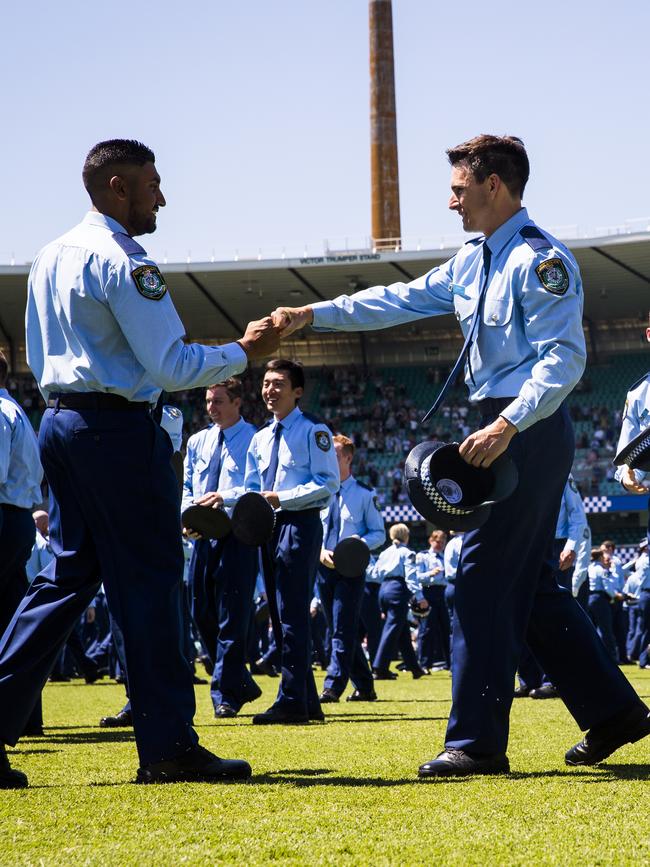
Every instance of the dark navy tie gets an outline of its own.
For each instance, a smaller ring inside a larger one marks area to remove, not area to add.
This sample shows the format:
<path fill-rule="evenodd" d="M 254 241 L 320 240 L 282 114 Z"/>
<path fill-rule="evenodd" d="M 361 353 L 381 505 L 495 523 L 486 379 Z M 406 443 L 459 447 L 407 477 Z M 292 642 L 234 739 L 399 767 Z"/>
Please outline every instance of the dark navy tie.
<path fill-rule="evenodd" d="M 210 460 L 206 488 L 206 492 L 217 492 L 222 461 L 223 446 L 224 440 L 224 433 L 221 429 L 219 433 L 217 446 Z"/>
<path fill-rule="evenodd" d="M 282 429 L 282 424 L 278 423 L 276 427 L 270 461 L 269 465 L 264 475 L 263 482 L 263 490 L 272 492 L 277 472 L 278 465 L 279 447 Z"/>
<path fill-rule="evenodd" d="M 468 359 L 474 336 L 478 334 L 478 326 L 488 283 L 491 255 L 491 251 L 484 241 L 483 246 L 483 282 L 471 322 L 460 354 L 439 394 L 431 408 L 422 419 L 422 423 L 426 422 L 440 407 L 446 394 L 456 378 L 461 368 Z"/>
<path fill-rule="evenodd" d="M 325 543 L 326 550 L 333 551 L 339 541 L 340 525 L 340 516 L 341 496 L 339 491 L 333 499 L 330 509 L 328 523 L 327 537 Z"/>

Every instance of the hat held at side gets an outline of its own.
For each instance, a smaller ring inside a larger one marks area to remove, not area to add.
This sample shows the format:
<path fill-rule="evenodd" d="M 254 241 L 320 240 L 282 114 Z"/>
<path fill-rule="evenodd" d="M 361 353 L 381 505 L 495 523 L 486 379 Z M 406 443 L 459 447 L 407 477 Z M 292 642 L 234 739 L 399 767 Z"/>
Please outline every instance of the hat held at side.
<path fill-rule="evenodd" d="M 514 463 L 505 453 L 496 459 L 489 468 L 475 467 L 463 460 L 459 453 L 459 444 L 427 441 L 416 445 L 409 454 L 405 463 L 405 485 L 411 503 L 425 519 L 444 529 L 464 531 L 479 528 L 488 518 L 493 504 L 505 499 L 512 494 L 518 483 L 518 473 Z"/>

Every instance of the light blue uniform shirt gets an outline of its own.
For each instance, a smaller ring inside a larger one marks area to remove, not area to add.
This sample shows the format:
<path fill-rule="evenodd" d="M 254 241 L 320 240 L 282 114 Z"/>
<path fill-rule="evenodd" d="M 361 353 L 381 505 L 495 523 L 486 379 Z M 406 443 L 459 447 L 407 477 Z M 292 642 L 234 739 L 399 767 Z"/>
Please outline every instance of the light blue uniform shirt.
<path fill-rule="evenodd" d="M 582 325 L 583 291 L 578 265 L 567 247 L 543 232 L 549 243 L 545 249 L 535 250 L 520 232 L 525 227 L 534 227 L 523 207 L 486 240 L 492 254 L 488 286 L 477 337 L 473 342 L 469 357 L 473 379 L 466 372 L 466 382 L 473 402 L 486 398 L 515 397 L 501 414 L 521 431 L 554 412 L 580 379 L 585 366 L 586 351 Z M 471 240 L 449 261 L 410 283 L 399 282 L 386 287 L 378 286 L 330 301 L 313 304 L 314 326 L 317 330 L 361 331 L 385 328 L 427 317 L 455 312 L 464 334 L 468 332 L 483 280 L 483 253 L 481 244 Z M 535 269 L 552 259 L 559 259 L 568 275 L 568 286 L 561 296 L 545 288 Z"/>
<path fill-rule="evenodd" d="M 627 395 L 617 449 L 617 453 L 644 430 L 650 427 L 650 372 L 644 377 L 635 383 Z M 635 469 L 634 473 L 638 482 L 650 481 L 650 473 Z M 625 466 L 617 467 L 615 478 L 620 482 Z"/>
<path fill-rule="evenodd" d="M 227 511 L 231 512 L 236 502 L 245 491 L 244 484 L 247 452 L 256 429 L 253 425 L 241 418 L 235 424 L 224 430 L 224 439 L 219 477 L 218 491 L 222 497 Z M 220 429 L 216 424 L 198 432 L 189 438 L 184 463 L 184 479 L 181 511 L 186 509 L 207 492 L 207 486 L 210 460 L 217 446 Z"/>
<path fill-rule="evenodd" d="M 456 578 L 457 570 L 463 543 L 463 534 L 458 534 L 451 537 L 445 548 L 444 554 L 445 576 L 447 582 L 453 582 Z"/>
<path fill-rule="evenodd" d="M 407 587 L 420 601 L 424 598 L 417 574 L 416 561 L 416 554 L 404 544 L 393 541 L 390 547 L 381 552 L 374 567 L 374 576 L 381 581 L 391 578 L 404 578 Z"/>
<path fill-rule="evenodd" d="M 282 427 L 278 457 L 278 465 L 273 489 L 278 495 L 281 509 L 297 511 L 313 508 L 324 509 L 339 488 L 339 471 L 330 431 L 325 424 L 312 420 L 297 407 L 281 421 Z M 262 492 L 264 475 L 270 464 L 277 421 L 273 420 L 254 435 L 248 452 L 245 482 L 246 490 Z"/>
<path fill-rule="evenodd" d="M 576 559 L 572 579 L 572 593 L 574 597 L 577 597 L 579 591 L 584 582 L 587 578 L 588 568 L 591 561 L 592 538 L 591 531 L 587 524 L 586 530 L 586 534 L 580 541 L 576 550 Z"/>
<path fill-rule="evenodd" d="M 170 405 L 163 405 L 160 425 L 167 433 L 171 440 L 174 453 L 181 450 L 183 434 L 183 424 L 184 420 L 181 410 L 177 407 Z"/>
<path fill-rule="evenodd" d="M 43 537 L 41 533 L 37 530 L 36 532 L 35 541 L 32 551 L 26 565 L 26 574 L 31 583 L 36 576 L 40 574 L 55 557 L 48 540 Z"/>
<path fill-rule="evenodd" d="M 634 570 L 630 575 L 626 584 L 626 592 L 638 596 L 641 591 L 650 591 L 650 558 L 647 552 L 643 552 L 637 559 Z M 632 593 L 628 588 L 632 581 L 636 586 L 636 593 Z"/>
<path fill-rule="evenodd" d="M 435 586 L 446 586 L 447 580 L 445 575 L 444 558 L 444 553 L 436 552 L 430 550 L 419 552 L 416 556 L 416 564 L 418 577 L 422 587 Z M 426 574 L 437 568 L 439 571 L 434 575 Z"/>
<path fill-rule="evenodd" d="M 32 509 L 42 501 L 40 486 L 43 476 L 39 453 L 38 442 L 32 426 L 23 410 L 4 388 L 0 388 L 0 504 L 7 504 L 26 509 Z"/>
<path fill-rule="evenodd" d="M 173 391 L 206 386 L 243 371 L 247 365 L 246 354 L 236 342 L 217 347 L 182 343 L 185 332 L 168 291 L 157 301 L 140 293 L 131 274 L 137 267 L 155 264 L 138 243 L 127 235 L 125 229 L 110 217 L 91 210 L 80 224 L 39 251 L 30 271 L 26 319 L 27 359 L 46 401 L 50 392 L 107 392 L 120 395 L 129 400 L 155 403 L 162 389 Z"/>
<path fill-rule="evenodd" d="M 566 539 L 565 550 L 575 551 L 579 545 L 581 540 L 586 538 L 589 534 L 589 528 L 583 501 L 573 477 L 570 475 L 564 487 L 555 535 L 556 539 Z"/>
<path fill-rule="evenodd" d="M 591 562 L 588 568 L 589 586 L 590 592 L 605 592 L 613 599 L 616 592 L 616 584 L 614 576 L 608 570 L 604 568 L 602 564 L 595 562 Z"/>
<path fill-rule="evenodd" d="M 383 517 L 377 503 L 374 491 L 356 480 L 351 474 L 345 481 L 341 483 L 338 495 L 341 501 L 339 527 L 339 541 L 352 536 L 357 536 L 365 542 L 371 551 L 385 543 L 386 536 Z M 320 513 L 323 526 L 323 545 L 325 545 L 329 528 L 329 519 L 332 503 Z"/>

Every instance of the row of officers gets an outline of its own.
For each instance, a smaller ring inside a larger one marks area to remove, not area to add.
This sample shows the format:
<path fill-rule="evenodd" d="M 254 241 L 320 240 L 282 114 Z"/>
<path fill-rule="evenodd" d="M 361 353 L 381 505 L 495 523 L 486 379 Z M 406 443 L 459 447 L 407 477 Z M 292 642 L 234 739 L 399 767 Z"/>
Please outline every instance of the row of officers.
<path fill-rule="evenodd" d="M 402 523 L 390 527 L 390 545 L 374 558 L 364 574 L 349 578 L 336 571 L 332 553 L 341 540 L 355 535 L 376 553 L 386 542 L 384 523 L 374 492 L 352 476 L 354 445 L 345 435 L 335 435 L 297 406 L 304 386 L 302 368 L 292 361 L 276 360 L 268 363 L 261 392 L 273 419 L 259 432 L 241 417 L 242 384 L 234 377 L 206 389 L 206 409 L 212 424 L 189 438 L 184 463 L 182 509 L 196 503 L 230 512 L 245 490 L 259 490 L 278 510 L 274 535 L 266 558 L 231 535 L 215 542 L 185 530 L 191 612 L 212 671 L 211 694 L 216 718 L 230 718 L 261 694 L 249 668 L 251 614 L 261 571 L 280 625 L 264 654 L 254 662 L 253 671 L 281 674 L 277 699 L 269 709 L 252 717 L 255 724 L 301 723 L 324 718 L 320 704 L 340 701 L 349 680 L 353 688 L 348 701 L 376 701 L 375 681 L 396 678 L 390 664 L 400 655 L 403 668 L 417 678 L 435 669 L 450 669 L 450 622 L 453 615 L 453 586 L 463 535 L 432 531 L 428 550 L 416 553 L 409 546 L 409 528 Z M 625 568 L 614 554 L 611 541 L 594 550 L 581 497 L 571 477 L 565 487 L 556 532 L 557 578 L 581 600 L 613 658 L 622 664 L 636 658 L 643 667 L 648 666 L 650 583 L 647 551 Z M 329 663 L 322 692 L 317 696 L 313 677 L 309 603 L 314 587 L 327 622 Z M 518 694 L 546 697 L 553 694 L 533 659 L 522 659 Z M 180 410 L 165 406 L 162 419 L 175 451 L 181 450 L 183 419 Z M 39 532 L 26 568 L 28 579 L 35 577 L 52 556 Z M 117 716 L 104 718 L 104 724 L 130 724 L 132 717 L 129 703 Z M 415 648 L 412 638 L 413 617 L 418 625 Z"/>

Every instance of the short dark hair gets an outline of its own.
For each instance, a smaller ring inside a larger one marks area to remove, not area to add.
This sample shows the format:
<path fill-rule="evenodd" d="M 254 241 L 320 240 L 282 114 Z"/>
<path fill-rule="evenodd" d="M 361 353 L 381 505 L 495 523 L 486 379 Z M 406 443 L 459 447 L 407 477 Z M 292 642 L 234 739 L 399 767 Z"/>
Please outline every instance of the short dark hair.
<path fill-rule="evenodd" d="M 288 359 L 271 359 L 266 365 L 265 372 L 273 372 L 288 373 L 292 388 L 304 388 L 305 382 L 304 370 L 302 364 Z"/>
<path fill-rule="evenodd" d="M 8 372 L 8 363 L 6 357 L 0 349 L 0 387 L 4 387 L 7 380 Z"/>
<path fill-rule="evenodd" d="M 241 380 L 235 377 L 230 377 L 223 381 L 212 384 L 207 387 L 206 391 L 212 390 L 219 387 L 223 387 L 226 391 L 231 401 L 235 400 L 237 398 L 241 399 L 243 396 L 243 389 Z"/>
<path fill-rule="evenodd" d="M 465 165 L 479 183 L 484 182 L 488 176 L 494 173 L 498 175 L 511 193 L 523 197 L 524 190 L 529 177 L 530 167 L 523 141 L 516 136 L 498 136 L 482 134 L 446 151 L 450 164 L 454 166 L 461 164 Z"/>
<path fill-rule="evenodd" d="M 82 174 L 83 183 L 92 201 L 95 202 L 95 197 L 108 182 L 115 166 L 122 165 L 142 166 L 149 162 L 155 163 L 155 156 L 152 150 L 137 140 L 113 139 L 98 143 L 89 152 L 84 163 Z"/>

